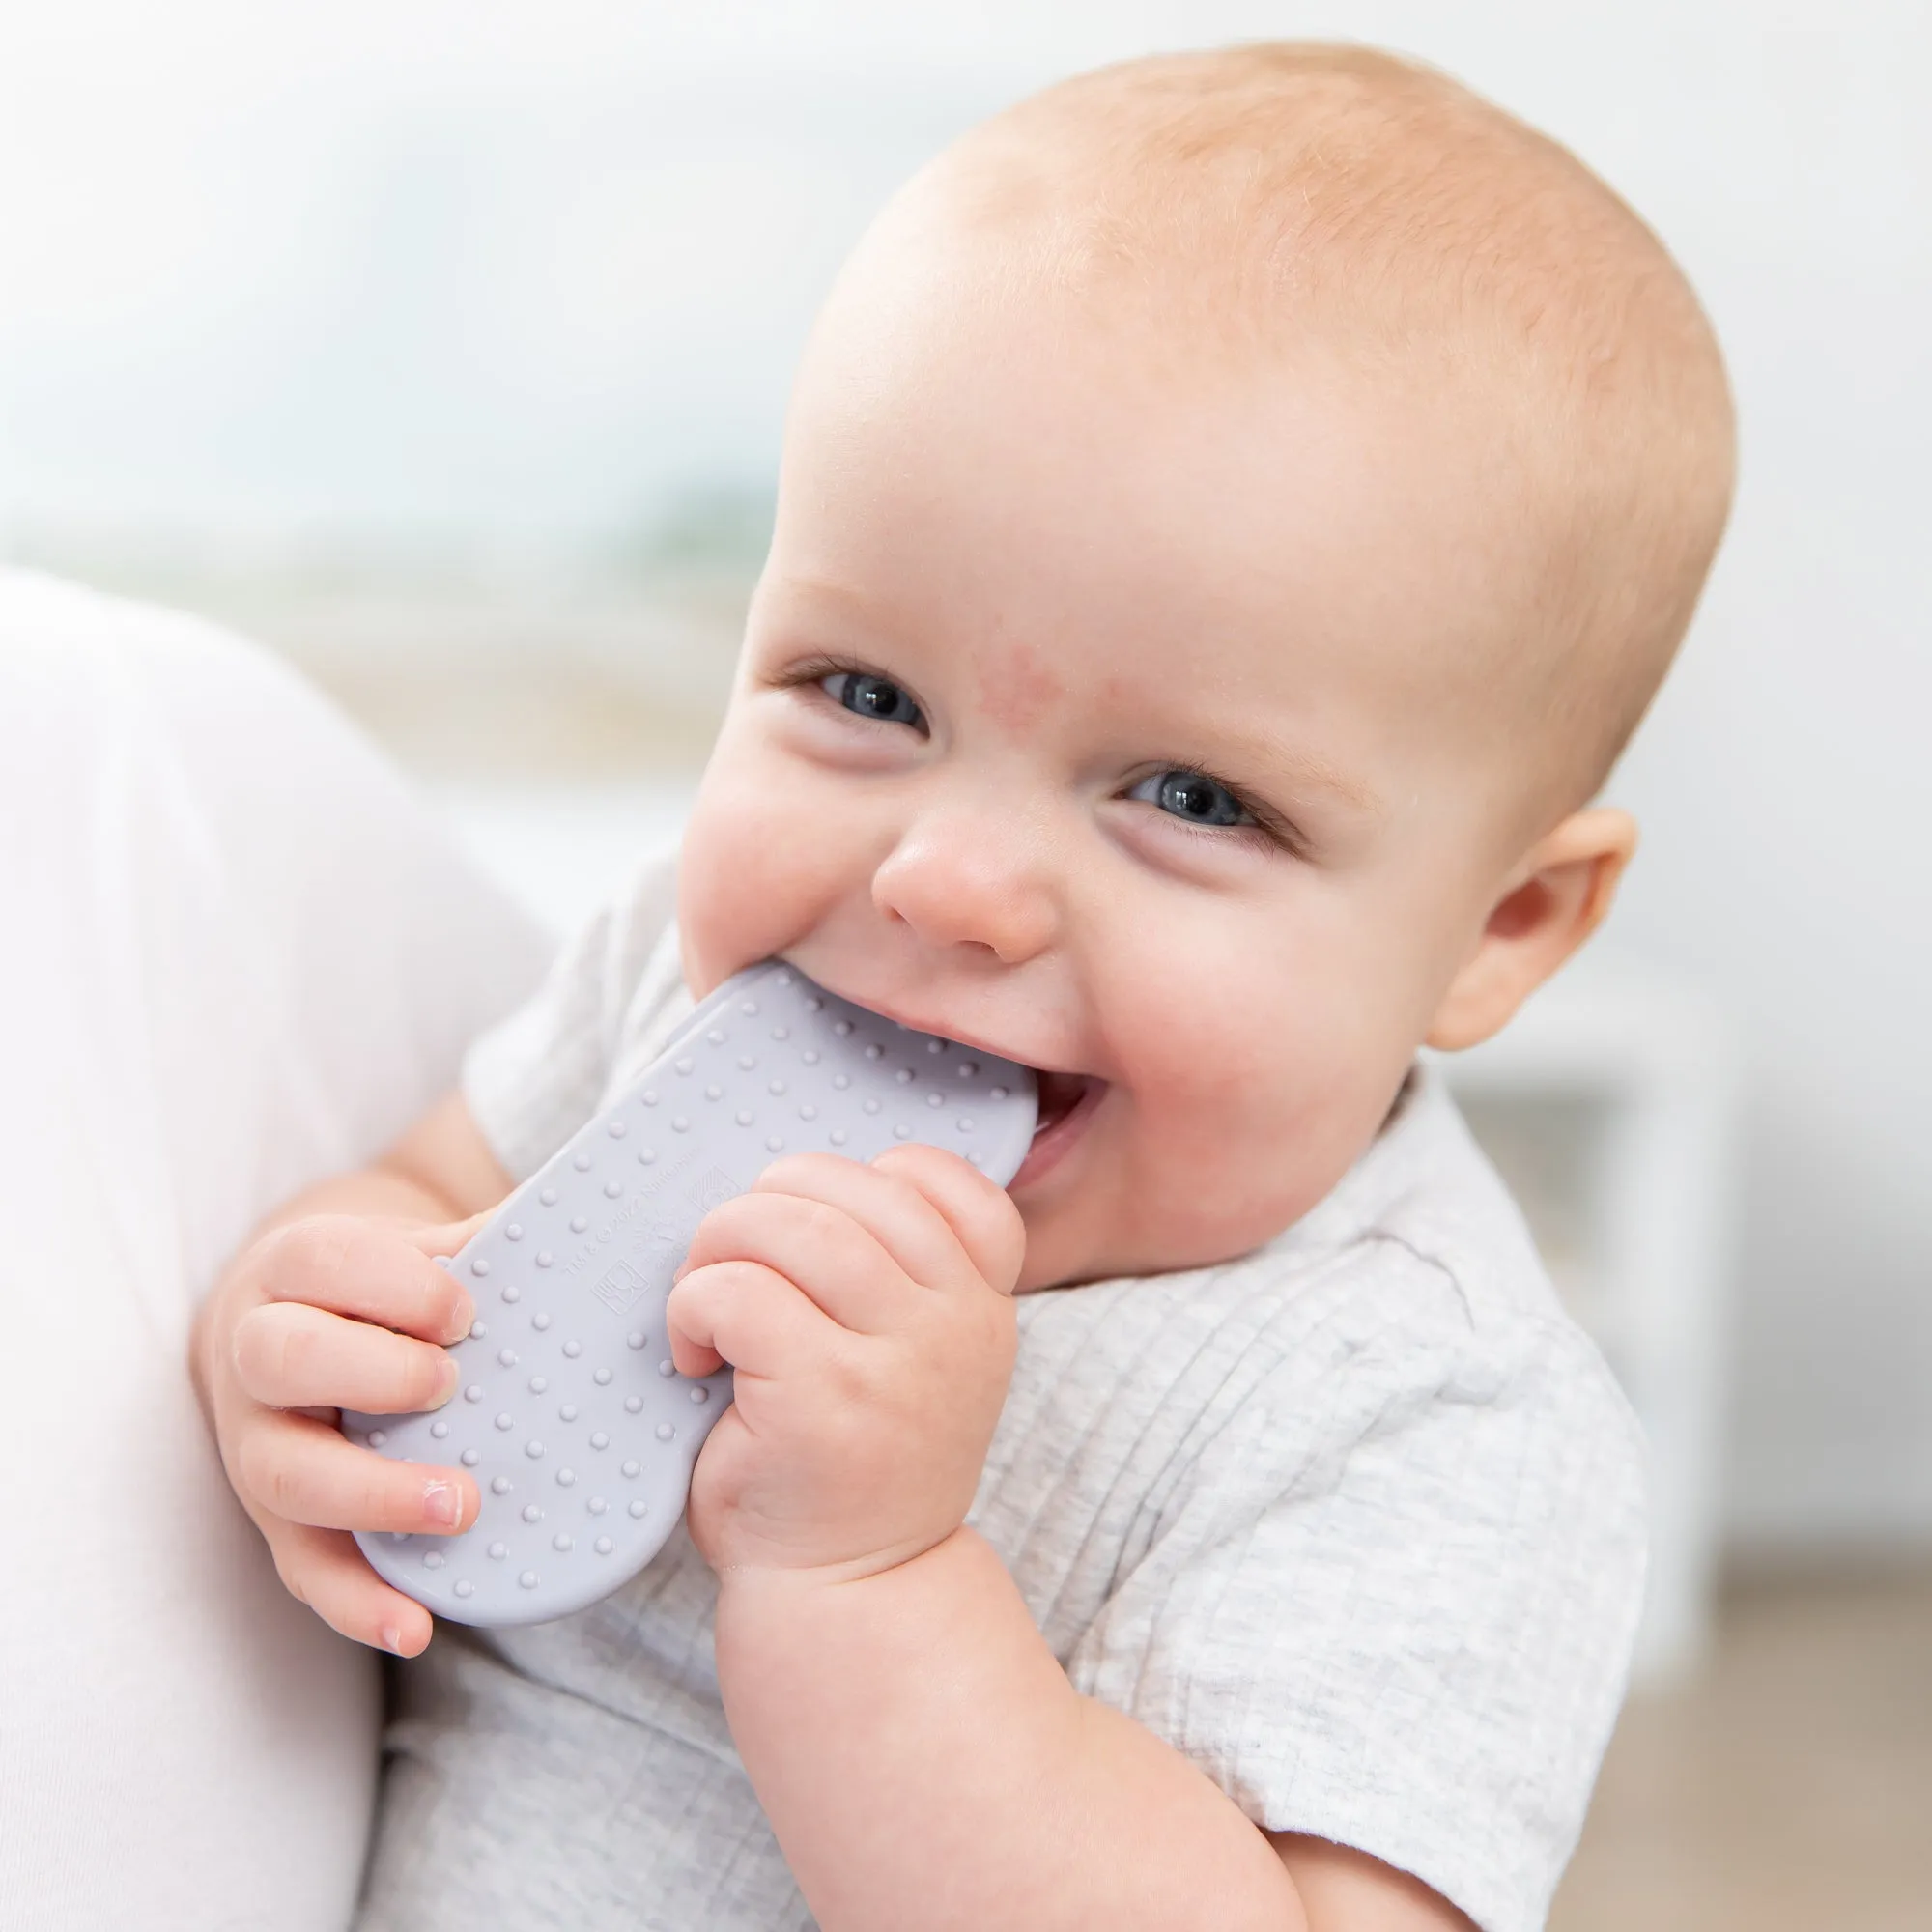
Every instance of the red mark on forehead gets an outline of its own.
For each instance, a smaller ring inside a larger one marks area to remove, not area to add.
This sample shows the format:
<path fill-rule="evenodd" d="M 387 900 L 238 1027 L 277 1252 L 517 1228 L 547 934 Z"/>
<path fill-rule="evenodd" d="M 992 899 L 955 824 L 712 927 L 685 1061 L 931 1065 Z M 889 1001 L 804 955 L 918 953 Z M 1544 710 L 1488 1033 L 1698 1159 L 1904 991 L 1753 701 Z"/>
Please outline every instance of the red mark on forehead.
<path fill-rule="evenodd" d="M 1009 732 L 1023 733 L 1037 723 L 1050 707 L 1066 697 L 1065 687 L 1046 666 L 1037 648 L 1023 641 L 989 647 L 982 659 L 977 674 L 980 702 L 986 715 Z"/>

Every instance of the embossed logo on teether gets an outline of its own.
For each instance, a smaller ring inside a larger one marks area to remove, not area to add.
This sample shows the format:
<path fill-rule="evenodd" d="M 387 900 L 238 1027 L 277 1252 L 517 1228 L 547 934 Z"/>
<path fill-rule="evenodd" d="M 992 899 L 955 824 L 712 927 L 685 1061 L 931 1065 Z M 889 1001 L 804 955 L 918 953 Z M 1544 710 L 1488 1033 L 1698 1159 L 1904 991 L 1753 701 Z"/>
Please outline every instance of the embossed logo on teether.
<path fill-rule="evenodd" d="M 648 1284 L 640 1273 L 627 1263 L 619 1262 L 597 1282 L 592 1291 L 595 1297 L 619 1314 L 625 1314 L 647 1291 Z"/>
<path fill-rule="evenodd" d="M 721 1169 L 713 1167 L 694 1189 L 691 1197 L 701 1212 L 707 1213 L 744 1191 L 742 1187 Z"/>

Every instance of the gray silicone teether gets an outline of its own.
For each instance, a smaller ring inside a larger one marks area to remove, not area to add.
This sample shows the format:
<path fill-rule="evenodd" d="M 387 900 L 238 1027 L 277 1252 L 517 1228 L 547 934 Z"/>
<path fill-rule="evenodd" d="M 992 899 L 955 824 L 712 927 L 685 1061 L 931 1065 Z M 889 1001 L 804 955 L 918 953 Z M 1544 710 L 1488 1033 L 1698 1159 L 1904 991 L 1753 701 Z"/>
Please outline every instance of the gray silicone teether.
<path fill-rule="evenodd" d="M 697 1449 L 731 1397 L 729 1370 L 694 1381 L 674 1372 L 664 1316 L 672 1274 L 706 1211 L 742 1191 L 780 1153 L 820 1149 L 867 1161 L 903 1140 L 953 1149 L 1004 1186 L 1026 1157 L 1037 1110 L 1032 1072 L 1009 1061 L 906 1029 L 826 992 L 793 968 L 770 962 L 735 977 L 701 1003 L 637 1084 L 524 1183 L 451 1261 L 479 1310 L 469 1336 L 450 1350 L 463 1370 L 458 1394 L 440 1410 L 395 1417 L 343 1412 L 344 1434 L 395 1459 L 469 1467 L 483 1495 L 478 1521 L 460 1537 L 358 1532 L 357 1541 L 379 1574 L 440 1615 L 473 1625 L 501 1626 L 554 1619 L 595 1603 L 644 1567 L 681 1516 Z"/>

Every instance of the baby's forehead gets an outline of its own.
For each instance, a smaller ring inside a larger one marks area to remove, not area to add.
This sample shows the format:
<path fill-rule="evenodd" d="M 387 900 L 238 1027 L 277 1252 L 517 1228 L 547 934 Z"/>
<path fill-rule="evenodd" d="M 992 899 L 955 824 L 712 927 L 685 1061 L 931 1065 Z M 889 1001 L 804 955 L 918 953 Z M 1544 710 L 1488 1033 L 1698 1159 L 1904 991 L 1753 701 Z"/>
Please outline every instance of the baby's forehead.
<path fill-rule="evenodd" d="M 919 382 L 890 383 L 854 409 L 837 381 L 800 413 L 802 453 L 768 581 L 790 636 L 906 679 L 920 698 L 960 705 L 1002 737 L 1107 756 L 1159 751 L 1261 773 L 1294 765 L 1332 790 L 1350 790 L 1364 724 L 1406 724 L 1399 742 L 1437 750 L 1470 719 L 1502 709 L 1494 657 L 1499 627 L 1483 553 L 1494 512 L 1447 481 L 1422 482 L 1414 417 L 1369 384 L 1298 369 L 1197 384 L 1135 366 L 1133 346 L 1084 358 L 1077 338 L 1044 344 L 1036 308 L 1019 302 L 934 357 L 921 354 Z"/>

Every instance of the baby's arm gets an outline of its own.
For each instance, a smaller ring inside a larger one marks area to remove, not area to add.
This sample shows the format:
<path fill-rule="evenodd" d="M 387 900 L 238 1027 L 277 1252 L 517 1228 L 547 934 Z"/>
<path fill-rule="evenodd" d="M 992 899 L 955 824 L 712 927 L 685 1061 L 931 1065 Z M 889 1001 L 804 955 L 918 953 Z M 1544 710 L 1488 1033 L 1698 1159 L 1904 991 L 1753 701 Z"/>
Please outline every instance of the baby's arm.
<path fill-rule="evenodd" d="M 408 1656 L 422 1650 L 432 1632 L 430 1613 L 375 1576 L 349 1533 L 358 1528 L 455 1534 L 474 1521 L 479 1501 L 472 1479 L 461 1469 L 432 1469 L 389 1460 L 342 1438 L 334 1411 L 404 1412 L 439 1405 L 454 1391 L 454 1364 L 440 1346 L 465 1334 L 475 1312 L 467 1293 L 431 1257 L 454 1252 L 469 1233 L 472 1219 L 501 1200 L 511 1185 L 458 1095 L 433 1109 L 375 1166 L 310 1188 L 270 1216 L 230 1264 L 198 1312 L 191 1342 L 191 1370 L 230 1481 L 267 1541 L 286 1587 L 345 1635 Z"/>
<path fill-rule="evenodd" d="M 1202 1773 L 1131 1719 L 1074 1691 L 1041 1638 L 1005 1568 L 984 1542 L 963 1528 L 915 1560 L 854 1582 L 801 1573 L 747 1572 L 725 1581 L 719 1610 L 720 1668 L 734 1737 L 817 1920 L 829 1932 L 894 1927 L 1154 1928 L 1236 1932 L 1468 1932 L 1468 1920 L 1424 1886 L 1371 1858 L 1316 1839 L 1264 1836 Z"/>
<path fill-rule="evenodd" d="M 815 1154 L 778 1162 L 751 1193 L 715 1210 L 700 1230 L 670 1303 L 674 1352 L 688 1374 L 733 1362 L 737 1392 L 699 1458 L 690 1505 L 693 1535 L 721 1577 L 716 1649 L 725 1707 L 744 1763 L 815 1918 L 829 1932 L 997 1925 L 1322 1932 L 1440 1932 L 1468 1922 L 1432 1891 L 1368 1858 L 1303 1838 L 1271 1841 L 1186 1759 L 1128 1718 L 1073 1690 L 992 1548 L 963 1525 L 1006 1388 L 1015 1348 L 1010 1291 L 1024 1238 L 1009 1200 L 959 1160 L 913 1146 L 866 1168 Z"/>

